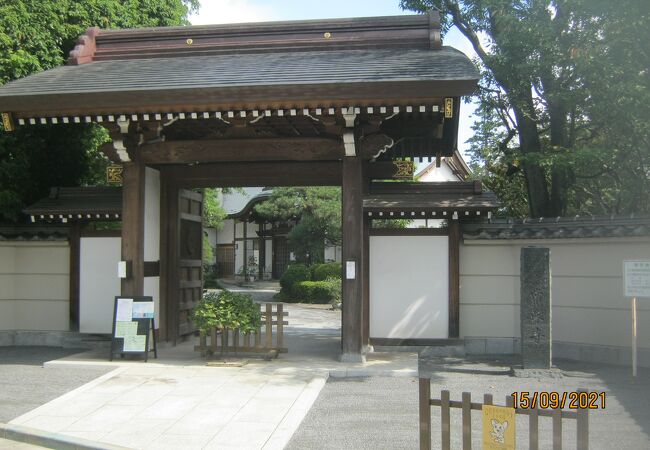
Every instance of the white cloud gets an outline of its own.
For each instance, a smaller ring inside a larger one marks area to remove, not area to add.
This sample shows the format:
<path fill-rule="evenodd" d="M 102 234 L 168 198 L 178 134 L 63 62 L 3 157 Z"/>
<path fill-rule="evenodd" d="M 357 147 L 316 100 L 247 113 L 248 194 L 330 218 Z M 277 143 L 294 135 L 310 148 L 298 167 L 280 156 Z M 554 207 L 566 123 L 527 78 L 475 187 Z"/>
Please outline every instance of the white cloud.
<path fill-rule="evenodd" d="M 201 0 L 201 5 L 198 14 L 191 16 L 190 20 L 193 25 L 199 25 L 223 23 L 233 23 L 256 22 L 278 20 L 277 16 L 272 7 L 255 5 L 248 0 Z"/>

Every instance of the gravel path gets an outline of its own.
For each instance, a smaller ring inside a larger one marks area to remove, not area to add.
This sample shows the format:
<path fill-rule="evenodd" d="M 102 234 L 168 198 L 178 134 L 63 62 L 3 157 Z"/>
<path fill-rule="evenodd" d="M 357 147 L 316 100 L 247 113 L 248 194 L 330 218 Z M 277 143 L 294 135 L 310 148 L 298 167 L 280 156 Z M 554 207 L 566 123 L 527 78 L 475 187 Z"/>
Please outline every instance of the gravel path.
<path fill-rule="evenodd" d="M 459 400 L 463 391 L 471 392 L 474 401 L 481 401 L 483 393 L 492 393 L 496 404 L 504 404 L 505 397 L 515 391 L 573 391 L 581 387 L 606 392 L 606 409 L 591 410 L 589 425 L 591 450 L 610 449 L 625 450 L 650 449 L 650 370 L 641 369 L 636 380 L 631 379 L 629 368 L 560 361 L 558 365 L 565 375 L 560 379 L 527 379 L 510 377 L 504 361 L 470 362 L 459 360 L 447 360 L 430 366 L 432 396 L 439 397 L 441 389 L 450 389 L 452 400 Z M 290 450 L 307 449 L 403 449 L 418 448 L 418 413 L 417 380 L 413 378 L 388 378 L 334 379 L 330 378 L 314 405 L 286 448 Z M 432 448 L 440 448 L 440 408 L 432 407 Z M 540 448 L 552 448 L 550 419 L 540 418 Z M 527 449 L 527 419 L 518 415 L 517 426 L 517 449 Z M 564 421 L 563 448 L 575 448 L 575 421 Z M 460 432 L 461 428 L 460 413 L 455 410 L 452 414 L 452 448 L 461 448 Z M 473 413 L 473 448 L 480 448 L 480 413 Z"/>
<path fill-rule="evenodd" d="M 21 347 L 0 347 L 0 421 L 5 423 L 86 383 L 113 369 L 109 367 L 54 367 L 42 368 L 44 362 L 73 354 L 81 350 L 71 349 L 19 346 Z"/>

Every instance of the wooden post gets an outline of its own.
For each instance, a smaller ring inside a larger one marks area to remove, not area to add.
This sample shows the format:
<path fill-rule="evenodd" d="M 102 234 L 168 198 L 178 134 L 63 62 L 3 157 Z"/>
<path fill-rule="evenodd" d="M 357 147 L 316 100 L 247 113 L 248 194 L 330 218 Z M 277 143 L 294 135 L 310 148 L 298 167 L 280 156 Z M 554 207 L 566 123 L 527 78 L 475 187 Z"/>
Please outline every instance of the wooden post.
<path fill-rule="evenodd" d="M 460 279 L 459 249 L 460 243 L 460 225 L 458 220 L 449 220 L 449 227 L 449 301 L 449 338 L 459 338 L 459 309 L 460 295 L 459 291 Z"/>
<path fill-rule="evenodd" d="M 471 418 L 471 393 L 467 392 L 462 392 L 462 434 L 463 450 L 471 450 L 472 446 Z"/>
<path fill-rule="evenodd" d="M 368 349 L 370 348 L 369 329 L 369 315 L 370 301 L 369 294 L 370 290 L 369 269 L 370 264 L 369 257 L 370 259 L 369 244 L 369 236 L 371 221 L 367 217 L 363 217 L 363 263 L 362 267 L 363 271 L 363 318 L 362 345 Z"/>
<path fill-rule="evenodd" d="M 76 221 L 71 224 L 69 238 L 70 253 L 69 260 L 69 294 L 70 298 L 69 309 L 69 316 L 71 329 L 75 330 L 79 330 L 80 324 L 79 306 L 80 290 L 80 235 L 81 226 L 80 222 Z"/>
<path fill-rule="evenodd" d="M 589 416 L 589 408 L 578 408 L 577 413 L 577 450 L 588 450 L 589 446 L 589 428 L 588 424 Z M 579 389 L 578 392 L 589 392 L 583 389 Z"/>
<path fill-rule="evenodd" d="M 538 408 L 534 408 L 530 410 L 529 421 L 529 450 L 538 450 L 538 441 L 539 443 L 538 436 L 539 429 L 538 422 Z"/>
<path fill-rule="evenodd" d="M 273 338 L 272 327 L 272 304 L 268 303 L 266 305 L 265 329 L 266 327 L 266 348 L 269 349 L 273 347 L 273 343 L 272 338 Z"/>
<path fill-rule="evenodd" d="M 265 239 L 263 231 L 264 231 L 264 227 L 263 223 L 259 223 L 259 234 L 258 247 L 259 251 L 258 272 L 258 276 L 259 280 L 263 280 L 264 276 L 264 270 L 266 263 L 266 252 Z"/>
<path fill-rule="evenodd" d="M 430 391 L 430 378 L 419 378 L 419 421 L 420 443 L 420 450 L 431 450 L 431 409 L 430 400 L 431 396 Z"/>
<path fill-rule="evenodd" d="M 362 161 L 360 156 L 345 156 L 343 160 L 342 181 L 342 261 L 343 269 L 342 292 L 342 361 L 355 362 L 365 362 L 362 352 L 363 314 L 362 306 L 363 300 L 363 244 L 362 195 Z"/>
<path fill-rule="evenodd" d="M 552 416 L 553 450 L 562 450 L 562 410 L 552 410 L 551 414 Z"/>
<path fill-rule="evenodd" d="M 122 261 L 130 262 L 131 273 L 121 280 L 121 296 L 136 296 L 143 295 L 144 283 L 144 191 L 145 171 L 144 165 L 137 161 L 135 162 L 124 163 L 123 170 L 122 203 L 122 223 L 121 256 Z"/>
<path fill-rule="evenodd" d="M 278 351 L 283 348 L 283 329 L 284 323 L 283 316 L 284 318 L 283 304 L 279 303 L 276 308 L 277 310 L 277 336 L 276 340 Z"/>
<path fill-rule="evenodd" d="M 441 446 L 443 450 L 450 450 L 450 394 L 448 390 L 442 390 L 441 393 Z"/>
<path fill-rule="evenodd" d="M 637 377 L 637 298 L 633 296 L 632 301 L 632 365 L 633 377 Z"/>
<path fill-rule="evenodd" d="M 247 234 L 248 222 L 246 218 L 242 221 L 243 227 L 243 269 L 244 283 L 248 282 L 247 251 Z"/>

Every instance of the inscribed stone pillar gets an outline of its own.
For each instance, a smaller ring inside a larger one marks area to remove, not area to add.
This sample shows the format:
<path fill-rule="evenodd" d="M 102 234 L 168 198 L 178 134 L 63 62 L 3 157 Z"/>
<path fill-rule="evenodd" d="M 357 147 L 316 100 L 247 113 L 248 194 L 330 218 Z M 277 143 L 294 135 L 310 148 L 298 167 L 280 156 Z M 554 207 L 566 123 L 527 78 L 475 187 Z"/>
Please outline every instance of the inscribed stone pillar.
<path fill-rule="evenodd" d="M 523 369 L 550 369 L 552 362 L 551 348 L 552 344 L 551 323 L 551 286 L 550 253 L 549 248 L 531 247 L 523 247 L 521 251 L 520 265 L 521 297 L 520 317 L 521 321 L 521 345 Z"/>

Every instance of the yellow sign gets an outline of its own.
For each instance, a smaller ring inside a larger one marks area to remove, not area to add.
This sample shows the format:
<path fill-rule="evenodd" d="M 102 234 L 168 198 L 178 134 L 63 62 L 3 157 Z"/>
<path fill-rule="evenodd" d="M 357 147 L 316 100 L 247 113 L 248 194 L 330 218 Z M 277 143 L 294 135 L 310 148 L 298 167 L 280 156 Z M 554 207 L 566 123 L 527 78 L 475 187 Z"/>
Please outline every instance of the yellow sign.
<path fill-rule="evenodd" d="M 9 132 L 14 130 L 13 121 L 10 113 L 2 113 L 2 121 L 4 128 L 5 131 Z"/>
<path fill-rule="evenodd" d="M 123 171 L 123 167 L 119 165 L 109 165 L 106 170 L 106 175 L 107 183 L 112 184 L 122 184 L 123 179 L 122 177 Z"/>
<path fill-rule="evenodd" d="M 515 450 L 516 446 L 515 441 L 515 412 L 514 408 L 487 405 L 483 405 L 482 409 L 483 445 L 483 450 Z"/>
<path fill-rule="evenodd" d="M 445 98 L 444 111 L 444 117 L 447 118 L 453 118 L 453 98 Z"/>

